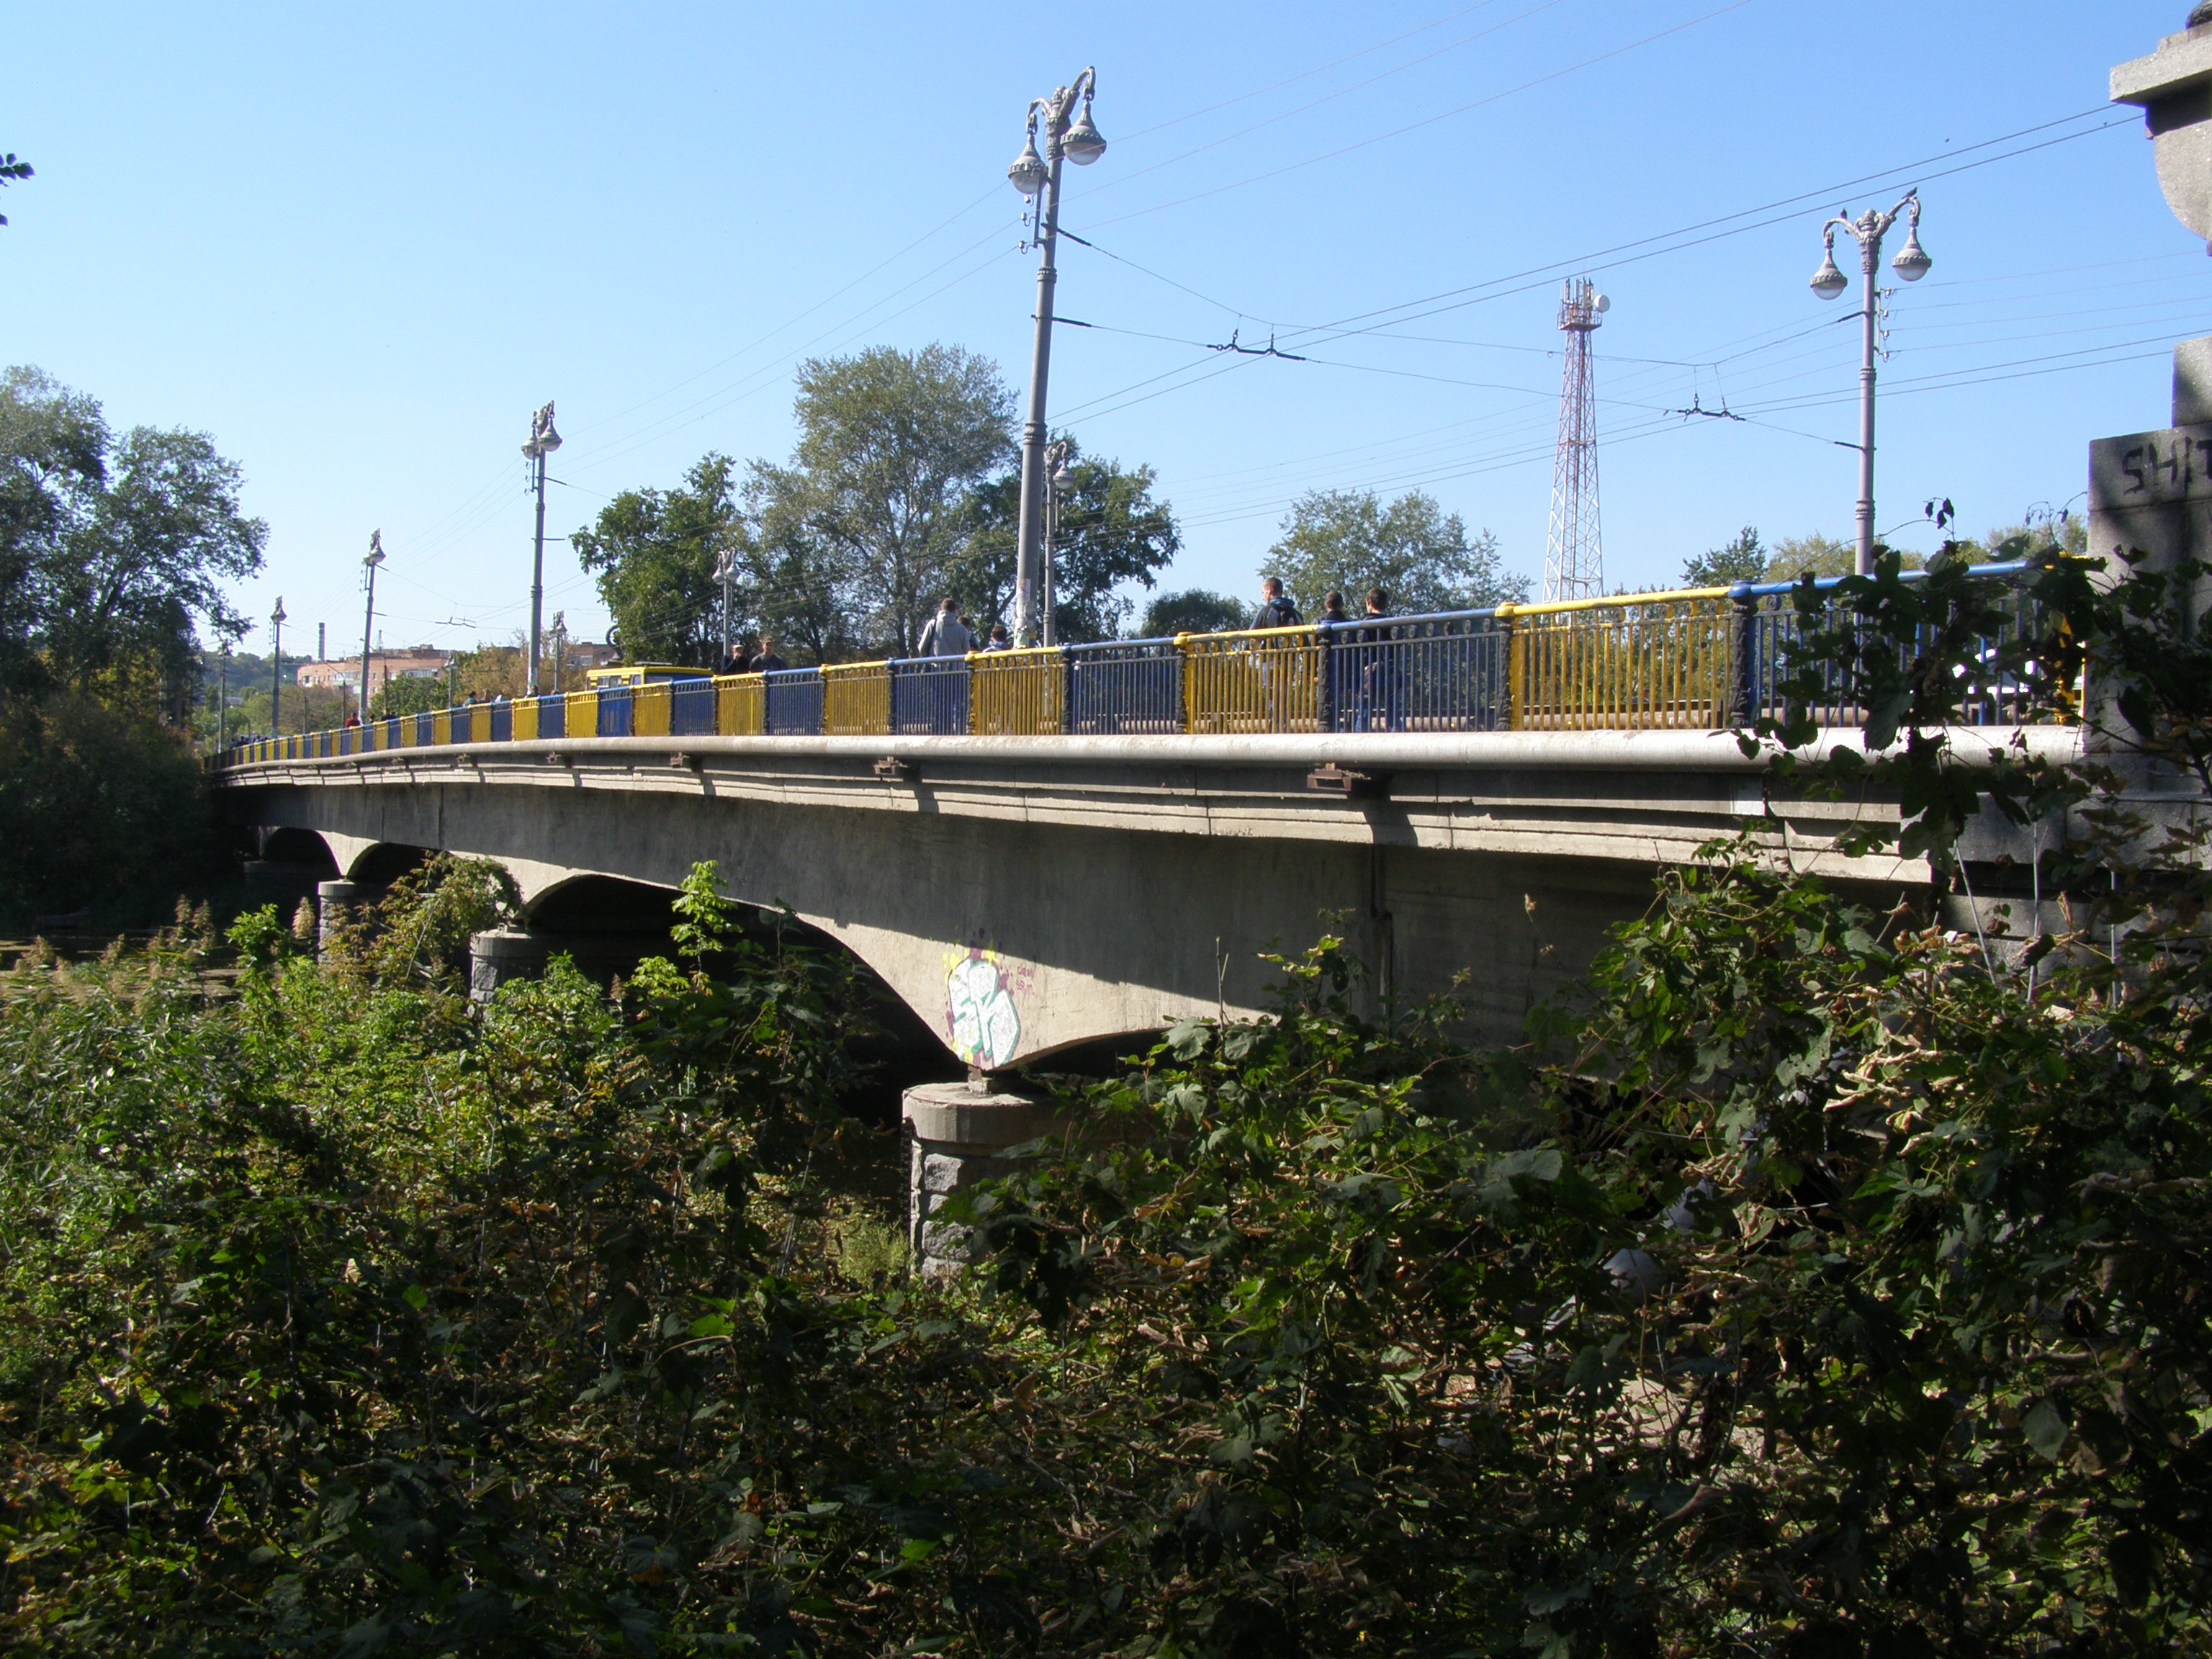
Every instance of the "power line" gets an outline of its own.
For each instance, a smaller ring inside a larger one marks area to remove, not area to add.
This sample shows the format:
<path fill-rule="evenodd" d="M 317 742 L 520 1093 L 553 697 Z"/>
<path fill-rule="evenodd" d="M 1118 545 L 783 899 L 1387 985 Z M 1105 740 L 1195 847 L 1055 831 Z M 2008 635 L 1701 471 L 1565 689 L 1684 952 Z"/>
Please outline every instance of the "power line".
<path fill-rule="evenodd" d="M 1476 3 L 1463 7 L 1377 43 L 1269 84 L 1122 136 L 1116 143 L 1130 142 L 1293 84 L 1375 52 L 1495 3 L 1497 0 L 1476 0 Z"/>
<path fill-rule="evenodd" d="M 1390 140 L 1550 83 L 1753 3 L 1753 0 L 1729 0 L 1728 3 L 1706 13 L 1541 76 L 1373 137 L 1208 190 L 1098 222 L 1101 225 L 1121 222 L 1192 203 L 1293 172 Z"/>
<path fill-rule="evenodd" d="M 1370 76 L 1146 167 L 1103 182 L 1091 193 L 1098 195 L 1225 144 L 1390 77 L 1431 59 L 1491 35 L 1563 3 L 1565 0 L 1540 0 L 1538 3 L 1501 21 Z"/>

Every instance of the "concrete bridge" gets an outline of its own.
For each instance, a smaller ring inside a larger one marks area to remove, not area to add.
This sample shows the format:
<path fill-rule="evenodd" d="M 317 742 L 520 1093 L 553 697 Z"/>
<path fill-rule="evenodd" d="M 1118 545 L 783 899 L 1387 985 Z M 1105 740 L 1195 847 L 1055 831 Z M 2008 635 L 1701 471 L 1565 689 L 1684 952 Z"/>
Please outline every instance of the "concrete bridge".
<path fill-rule="evenodd" d="M 697 860 L 716 860 L 727 893 L 749 905 L 788 908 L 866 963 L 963 1063 L 992 1073 L 1197 1013 L 1249 1014 L 1265 1007 L 1268 950 L 1297 951 L 1329 929 L 1372 967 L 1366 998 L 1455 990 L 1474 1037 L 1513 1040 L 1530 1007 L 1587 965 L 1611 925 L 1645 910 L 1655 871 L 1761 814 L 1763 773 L 1724 732 L 1651 731 L 1128 737 L 627 737 L 463 744 L 233 765 L 222 776 L 229 817 L 268 837 L 314 836 L 345 877 L 374 883 L 424 849 L 497 859 L 520 884 L 531 933 L 478 942 L 488 973 L 522 970 L 555 948 L 617 952 L 665 920 L 665 895 Z M 1929 882 L 1920 862 L 1842 858 L 1832 842 L 1848 816 L 1888 807 L 1785 803 L 1759 836 L 1806 868 L 1893 894 Z M 1992 866 L 1976 887 L 2002 890 L 2002 872 Z"/>

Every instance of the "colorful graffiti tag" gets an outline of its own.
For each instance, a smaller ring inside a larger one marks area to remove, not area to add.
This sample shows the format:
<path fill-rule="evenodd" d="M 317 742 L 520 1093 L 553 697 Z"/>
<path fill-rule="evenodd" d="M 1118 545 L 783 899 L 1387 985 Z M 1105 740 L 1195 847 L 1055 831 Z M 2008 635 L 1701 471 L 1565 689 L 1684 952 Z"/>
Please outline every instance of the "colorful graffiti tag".
<path fill-rule="evenodd" d="M 1008 975 L 997 952 L 971 946 L 963 956 L 951 959 L 946 982 L 946 1015 L 949 1042 L 956 1054 L 969 1064 L 988 1069 L 1001 1069 L 1010 1063 L 1018 1044 L 1021 1025 Z"/>

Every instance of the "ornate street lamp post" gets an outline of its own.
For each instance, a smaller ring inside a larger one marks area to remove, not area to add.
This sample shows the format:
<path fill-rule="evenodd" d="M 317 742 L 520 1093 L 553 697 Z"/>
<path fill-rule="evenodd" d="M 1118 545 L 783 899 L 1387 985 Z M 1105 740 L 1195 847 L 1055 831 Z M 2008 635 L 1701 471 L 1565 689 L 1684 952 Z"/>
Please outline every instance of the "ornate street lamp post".
<path fill-rule="evenodd" d="M 281 723 L 279 719 L 282 673 L 281 662 L 281 630 L 286 614 L 280 595 L 276 600 L 271 617 L 272 645 L 270 732 L 271 737 L 281 734 Z"/>
<path fill-rule="evenodd" d="M 1863 355 L 1861 385 L 1860 489 L 1856 509 L 1857 541 L 1855 568 L 1859 574 L 1869 574 L 1873 568 L 1876 361 L 1879 347 L 1881 312 L 1880 264 L 1882 240 L 1901 214 L 1908 217 L 1909 240 L 1892 264 L 1904 282 L 1917 282 L 1933 266 L 1917 234 L 1922 210 L 1916 191 L 1909 193 L 1889 212 L 1869 211 L 1856 221 L 1842 216 L 1831 219 L 1824 228 L 1825 258 L 1810 286 L 1824 300 L 1835 300 L 1847 290 L 1850 282 L 1834 260 L 1835 236 L 1839 227 L 1859 243 L 1863 280 Z"/>
<path fill-rule="evenodd" d="M 543 552 L 544 539 L 546 457 L 562 445 L 554 424 L 554 404 L 550 401 L 532 416 L 531 436 L 521 450 L 533 465 L 536 511 L 532 579 L 531 591 L 526 695 L 536 697 L 540 692 L 541 619 L 543 595 Z"/>
<path fill-rule="evenodd" d="M 376 571 L 386 557 L 380 543 L 380 530 L 373 532 L 369 551 L 363 559 L 365 585 L 368 597 L 365 617 L 359 700 L 359 717 L 364 729 L 368 724 L 371 694 L 371 658 L 374 611 L 374 590 Z"/>
<path fill-rule="evenodd" d="M 1017 643 L 1031 644 L 1036 637 L 1043 573 L 1042 558 L 1045 501 L 1049 487 L 1046 459 L 1048 386 L 1056 272 L 1054 260 L 1062 159 L 1086 167 L 1099 158 L 1108 146 L 1091 121 L 1096 70 L 1087 66 L 1073 82 L 1030 105 L 1024 149 L 1008 171 L 1009 179 L 1034 204 L 1034 238 L 1040 250 L 1033 356 L 1027 419 L 1024 424 L 1013 630 Z"/>

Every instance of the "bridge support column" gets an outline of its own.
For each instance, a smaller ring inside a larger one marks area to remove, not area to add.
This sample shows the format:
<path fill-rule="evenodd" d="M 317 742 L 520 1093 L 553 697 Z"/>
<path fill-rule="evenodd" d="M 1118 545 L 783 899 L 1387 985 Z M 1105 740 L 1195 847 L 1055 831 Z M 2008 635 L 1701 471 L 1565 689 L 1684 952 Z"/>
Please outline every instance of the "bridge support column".
<path fill-rule="evenodd" d="M 541 975 L 554 947 L 546 939 L 526 932 L 501 929 L 476 933 L 470 939 L 470 999 L 477 1002 L 488 1002 L 502 985 L 514 979 Z"/>
<path fill-rule="evenodd" d="M 341 879 L 318 882 L 316 891 L 317 929 L 317 956 L 319 960 L 328 959 L 333 933 L 347 911 L 361 896 L 362 890 L 358 884 Z"/>
<path fill-rule="evenodd" d="M 1013 1167 L 1005 1154 L 1007 1148 L 1066 1130 L 1066 1121 L 1046 1105 L 1018 1095 L 989 1091 L 988 1084 L 954 1083 L 923 1085 L 904 1091 L 901 1111 L 911 1145 L 908 1239 L 916 1271 L 929 1277 L 957 1273 L 970 1259 L 967 1229 L 932 1218 L 952 1193 Z"/>

